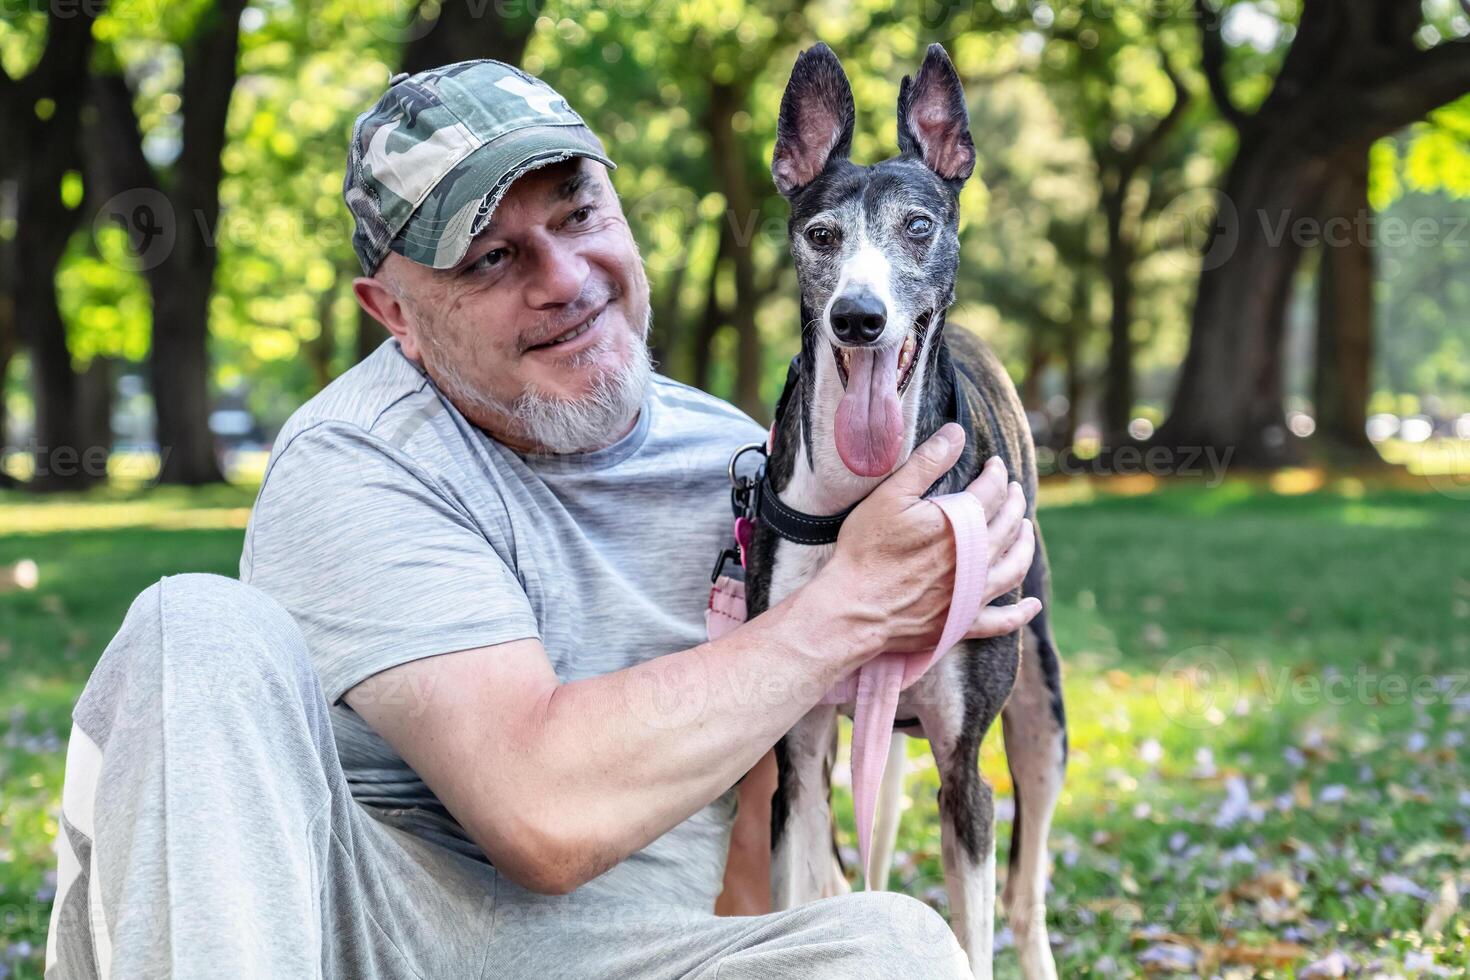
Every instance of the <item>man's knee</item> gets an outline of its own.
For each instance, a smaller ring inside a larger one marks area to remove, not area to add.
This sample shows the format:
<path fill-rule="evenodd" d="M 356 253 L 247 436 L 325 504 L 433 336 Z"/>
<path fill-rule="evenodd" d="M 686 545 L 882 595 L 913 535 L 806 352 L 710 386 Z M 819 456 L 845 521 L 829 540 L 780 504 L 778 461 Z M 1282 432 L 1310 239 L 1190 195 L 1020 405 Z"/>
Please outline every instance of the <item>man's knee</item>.
<path fill-rule="evenodd" d="M 236 579 L 210 574 L 193 573 L 164 577 L 147 591 L 157 590 L 163 624 L 171 645 L 180 640 L 198 640 L 200 646 L 230 642 L 257 648 L 285 664 L 294 665 L 306 648 L 301 633 L 292 617 L 278 602 L 259 590 Z"/>
<path fill-rule="evenodd" d="M 871 965 L 877 969 L 874 975 L 899 976 L 921 980 L 973 980 L 965 957 L 952 931 L 940 913 L 921 901 L 904 894 L 880 891 L 855 893 L 823 900 L 814 904 L 829 907 L 825 912 L 844 937 L 862 944 L 860 955 L 865 967 Z"/>
<path fill-rule="evenodd" d="M 123 623 L 95 669 L 78 706 L 78 715 L 114 715 L 120 707 L 136 713 L 145 706 L 118 704 L 119 699 L 196 697 L 205 698 L 251 697 L 283 686 L 298 693 L 316 684 L 303 637 L 289 614 L 264 593 L 236 580 L 206 573 L 166 577 L 145 589 L 133 603 Z"/>

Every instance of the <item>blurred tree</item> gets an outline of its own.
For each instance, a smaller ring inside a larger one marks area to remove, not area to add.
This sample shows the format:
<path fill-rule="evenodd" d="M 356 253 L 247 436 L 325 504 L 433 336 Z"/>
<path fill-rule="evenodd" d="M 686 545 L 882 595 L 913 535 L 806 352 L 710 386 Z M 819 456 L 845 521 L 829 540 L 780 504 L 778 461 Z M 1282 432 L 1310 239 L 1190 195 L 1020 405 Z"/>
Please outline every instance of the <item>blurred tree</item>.
<path fill-rule="evenodd" d="M 1375 257 L 1369 229 L 1373 213 L 1369 203 L 1369 148 L 1355 145 L 1338 155 L 1322 193 L 1320 209 L 1325 238 L 1318 248 L 1319 258 L 1316 288 L 1316 313 L 1312 399 L 1315 420 L 1314 441 L 1317 452 L 1335 464 L 1375 464 L 1382 461 L 1366 433 L 1367 409 L 1371 395 L 1374 330 Z"/>
<path fill-rule="evenodd" d="M 1050 40 L 1039 71 L 1070 129 L 1084 137 L 1094 165 L 1098 202 L 1105 230 L 1102 263 L 1109 294 L 1108 347 L 1102 402 L 1102 433 L 1108 443 L 1122 440 L 1135 410 L 1134 372 L 1137 270 L 1147 225 L 1178 187 L 1178 171 L 1188 156 L 1168 146 L 1190 105 L 1190 91 L 1173 62 L 1167 45 L 1177 42 L 1159 22 L 1128 3 L 1096 3 L 1087 7 L 1064 5 L 1052 15 L 1046 32 Z"/>
<path fill-rule="evenodd" d="M 132 89 L 117 58 L 92 79 L 98 138 L 91 140 L 91 173 L 101 195 L 141 218 L 126 225 L 143 260 L 144 274 L 152 296 L 151 384 L 157 416 L 157 439 L 160 449 L 160 484 L 203 484 L 222 480 L 210 425 L 209 307 L 218 255 L 219 195 L 228 108 L 236 80 L 240 17 L 247 0 L 220 0 L 198 8 L 182 32 L 182 79 L 179 96 L 181 134 L 177 159 L 160 174 L 146 156 Z M 148 240 L 159 230 L 132 199 L 165 201 L 171 214 L 172 240 L 161 254 L 147 254 L 162 243 Z"/>
<path fill-rule="evenodd" d="M 18 338 L 29 349 L 36 413 L 34 490 L 77 489 L 99 478 L 80 462 L 90 442 L 78 404 L 78 383 L 55 288 L 57 268 L 82 211 L 80 120 L 86 97 L 86 66 L 93 46 L 92 28 L 101 3 L 69 7 L 52 3 L 47 10 L 44 47 L 30 72 L 15 79 L 0 65 L 0 142 L 9 149 L 0 159 L 0 184 L 9 184 L 15 224 L 0 255 L 0 378 L 4 377 Z"/>
<path fill-rule="evenodd" d="M 1323 220 L 1347 231 L 1318 245 L 1317 309 L 1313 403 L 1316 415 L 1313 447 L 1317 454 L 1332 463 L 1359 465 L 1381 461 L 1366 433 L 1366 421 L 1374 385 L 1374 364 L 1378 350 L 1376 322 L 1403 329 L 1408 318 L 1379 319 L 1382 308 L 1374 293 L 1383 291 L 1378 271 L 1382 236 L 1377 213 L 1400 195 L 1404 185 L 1393 176 L 1374 201 L 1371 157 L 1376 155 L 1356 145 L 1343 152 L 1324 192 Z M 1405 135 L 1405 177 L 1413 189 L 1421 191 L 1455 190 L 1470 195 L 1470 98 L 1435 112 Z M 1439 239 L 1454 238 L 1452 219 L 1444 215 L 1428 219 Z M 1378 168 L 1391 170 L 1400 164 L 1396 147 L 1387 145 L 1379 156 Z M 1444 288 L 1433 294 L 1449 299 Z"/>
<path fill-rule="evenodd" d="M 1301 12 L 1275 80 L 1255 112 L 1241 107 L 1230 85 L 1222 20 L 1241 4 L 1221 8 L 1205 0 L 1196 0 L 1202 43 L 1202 65 L 1218 110 L 1238 131 L 1238 150 L 1222 185 L 1220 207 L 1200 277 L 1189 344 L 1169 416 L 1153 440 L 1165 446 L 1207 446 L 1233 450 L 1236 463 L 1273 465 L 1297 459 L 1300 451 L 1284 425 L 1282 352 L 1287 306 L 1305 245 L 1299 219 L 1323 231 L 1322 217 L 1353 209 L 1361 183 L 1347 160 L 1365 158 L 1371 145 L 1470 90 L 1470 50 L 1463 40 L 1439 41 L 1423 49 L 1423 5 L 1402 0 L 1365 0 L 1352 4 L 1322 0 L 1300 0 Z M 1358 381 L 1369 350 L 1361 324 L 1340 318 L 1344 305 L 1362 297 L 1356 282 L 1370 266 L 1352 257 L 1331 260 L 1329 296 L 1338 340 L 1323 355 L 1337 361 L 1339 404 L 1328 429 L 1356 412 Z M 1323 197 L 1337 172 L 1342 185 Z"/>
<path fill-rule="evenodd" d="M 535 24 L 538 4 L 531 2 L 509 2 L 491 3 L 479 0 L 420 0 L 406 33 L 408 38 L 403 51 L 401 70 L 410 74 L 459 61 L 488 58 L 519 66 Z"/>
<path fill-rule="evenodd" d="M 1373 241 L 1378 284 L 1375 293 L 1375 398 L 1385 411 L 1402 411 L 1394 395 L 1411 394 L 1422 410 L 1445 416 L 1470 411 L 1470 313 L 1470 280 L 1463 274 L 1470 249 L 1470 99 L 1461 99 L 1400 136 L 1377 144 L 1371 158 L 1369 199 L 1378 217 Z"/>
<path fill-rule="evenodd" d="M 1050 85 L 1032 72 L 1019 72 L 992 79 L 965 78 L 979 158 L 977 174 L 990 198 L 984 213 L 967 226 L 963 234 L 962 277 L 957 289 L 962 307 L 973 301 L 995 310 L 1004 329 L 987 331 L 997 346 L 1008 336 L 1018 337 L 1024 364 L 1020 391 L 1026 408 L 1046 424 L 1036 426 L 1038 440 L 1060 449 L 1072 444 L 1081 407 L 1096 385 L 1095 372 L 1086 366 L 1097 354 L 1090 349 L 1103 324 L 1093 309 L 1106 290 L 1096 231 L 1098 213 L 1090 152 L 1085 140 L 1072 133 L 1057 104 L 1049 97 Z M 1051 368 L 1060 370 L 1062 404 L 1046 397 L 1043 379 Z"/>

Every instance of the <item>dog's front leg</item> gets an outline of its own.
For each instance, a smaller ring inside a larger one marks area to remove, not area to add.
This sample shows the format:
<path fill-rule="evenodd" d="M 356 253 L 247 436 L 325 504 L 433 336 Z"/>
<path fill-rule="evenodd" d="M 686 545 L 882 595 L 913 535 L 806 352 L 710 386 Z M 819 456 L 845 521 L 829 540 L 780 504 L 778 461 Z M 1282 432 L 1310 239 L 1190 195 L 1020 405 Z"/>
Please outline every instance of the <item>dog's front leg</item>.
<path fill-rule="evenodd" d="M 772 903 L 774 910 L 786 909 L 847 890 L 834 856 L 830 799 L 830 761 L 836 737 L 837 706 L 818 704 L 799 721 L 777 745 L 778 784 L 772 807 Z"/>
<path fill-rule="evenodd" d="M 939 805 L 941 829 L 941 850 L 951 927 L 965 951 L 976 980 L 991 980 L 993 967 L 996 884 L 993 793 L 978 768 L 978 749 L 1010 689 L 1018 644 L 1013 637 L 989 640 L 954 650 L 913 688 L 914 707 L 931 747 L 940 778 Z"/>

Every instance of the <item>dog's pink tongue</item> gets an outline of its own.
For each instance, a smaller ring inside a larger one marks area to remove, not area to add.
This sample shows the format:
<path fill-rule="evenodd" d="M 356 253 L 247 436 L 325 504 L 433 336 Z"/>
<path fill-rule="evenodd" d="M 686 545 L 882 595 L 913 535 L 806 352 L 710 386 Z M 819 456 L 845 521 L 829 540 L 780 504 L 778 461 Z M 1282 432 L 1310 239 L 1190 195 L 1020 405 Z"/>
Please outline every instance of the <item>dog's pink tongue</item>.
<path fill-rule="evenodd" d="M 881 350 L 866 348 L 852 349 L 846 389 L 835 415 L 835 439 L 838 452 L 845 465 L 855 474 L 863 476 L 884 476 L 896 465 L 902 447 L 903 429 L 897 389 L 897 363 L 899 347 L 895 345 Z"/>

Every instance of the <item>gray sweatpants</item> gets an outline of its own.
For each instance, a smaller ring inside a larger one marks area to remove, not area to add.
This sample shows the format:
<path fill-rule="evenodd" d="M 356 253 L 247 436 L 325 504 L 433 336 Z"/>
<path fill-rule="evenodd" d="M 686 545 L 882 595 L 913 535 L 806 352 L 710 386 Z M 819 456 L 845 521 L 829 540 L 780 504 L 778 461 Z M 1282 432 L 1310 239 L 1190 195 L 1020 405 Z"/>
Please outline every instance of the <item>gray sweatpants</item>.
<path fill-rule="evenodd" d="M 191 574 L 165 579 L 138 597 L 76 704 L 63 792 L 57 893 L 47 954 L 47 978 L 263 977 L 576 978 L 969 978 L 963 955 L 942 917 L 912 897 L 862 892 L 753 918 L 716 918 L 708 908 L 620 897 L 592 882 L 564 896 L 536 895 L 499 876 L 493 867 L 396 828 L 381 813 L 353 801 L 334 746 L 327 705 L 295 623 L 277 603 L 236 580 Z"/>

